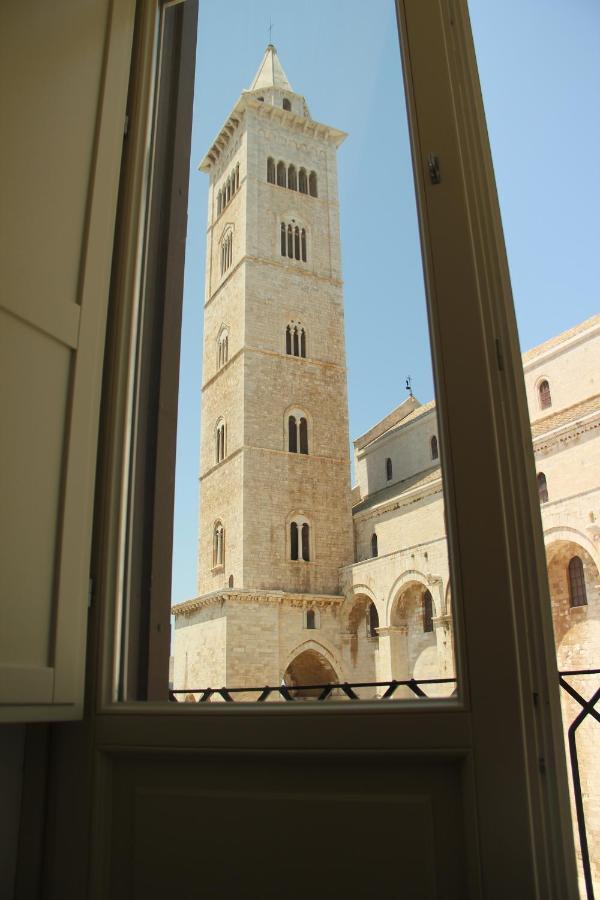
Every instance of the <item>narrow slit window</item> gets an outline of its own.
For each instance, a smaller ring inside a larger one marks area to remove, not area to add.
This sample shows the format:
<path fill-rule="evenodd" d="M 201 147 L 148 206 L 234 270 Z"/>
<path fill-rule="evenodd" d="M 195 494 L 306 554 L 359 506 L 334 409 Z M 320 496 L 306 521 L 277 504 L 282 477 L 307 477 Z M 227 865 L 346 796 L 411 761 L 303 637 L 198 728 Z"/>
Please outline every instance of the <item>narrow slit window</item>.
<path fill-rule="evenodd" d="M 309 538 L 309 526 L 306 522 L 302 524 L 302 559 L 305 561 L 310 561 Z"/>
<path fill-rule="evenodd" d="M 277 166 L 277 182 L 278 186 L 286 187 L 286 168 L 284 162 L 280 161 Z"/>
<path fill-rule="evenodd" d="M 307 419 L 301 416 L 300 421 L 299 429 L 300 433 L 300 454 L 308 454 L 308 436 Z"/>
<path fill-rule="evenodd" d="M 317 191 L 317 177 L 316 172 L 312 171 L 309 177 L 309 192 L 311 196 L 316 197 L 318 196 Z"/>
<path fill-rule="evenodd" d="M 430 445 L 431 449 L 431 460 L 437 460 L 439 456 L 438 443 L 437 437 L 434 435 L 431 439 Z"/>
<path fill-rule="evenodd" d="M 386 470 L 386 478 L 389 482 L 392 478 L 393 472 L 392 466 L 392 462 L 391 458 L 386 458 L 386 464 L 385 462 Z"/>
<path fill-rule="evenodd" d="M 289 452 L 297 452 L 298 447 L 297 436 L 297 425 L 295 416 L 289 416 L 288 423 L 288 448 Z"/>
<path fill-rule="evenodd" d="M 316 628 L 316 617 L 315 612 L 312 608 L 306 611 L 306 628 L 312 630 Z"/>
<path fill-rule="evenodd" d="M 297 561 L 299 557 L 298 525 L 294 520 L 290 525 L 290 554 L 291 560 Z"/>
<path fill-rule="evenodd" d="M 538 391 L 540 408 L 544 410 L 551 407 L 552 403 L 550 387 L 548 380 L 542 380 L 539 385 Z"/>
<path fill-rule="evenodd" d="M 544 473 L 539 473 L 537 476 L 537 482 L 539 498 L 540 503 L 544 503 L 548 502 L 549 497 L 546 477 Z"/>
<path fill-rule="evenodd" d="M 585 581 L 584 569 L 582 561 L 579 556 L 574 556 L 570 561 L 568 565 L 568 578 L 570 602 L 571 607 L 587 605 L 588 602 Z"/>
<path fill-rule="evenodd" d="M 376 533 L 373 533 L 371 539 L 371 557 L 378 557 L 378 538 Z"/>
<path fill-rule="evenodd" d="M 298 187 L 300 192 L 305 194 L 308 193 L 307 184 L 307 174 L 305 168 L 300 168 L 298 176 Z"/>
<path fill-rule="evenodd" d="M 433 632 L 433 603 L 432 596 L 429 590 L 425 590 L 423 597 L 423 632 Z"/>

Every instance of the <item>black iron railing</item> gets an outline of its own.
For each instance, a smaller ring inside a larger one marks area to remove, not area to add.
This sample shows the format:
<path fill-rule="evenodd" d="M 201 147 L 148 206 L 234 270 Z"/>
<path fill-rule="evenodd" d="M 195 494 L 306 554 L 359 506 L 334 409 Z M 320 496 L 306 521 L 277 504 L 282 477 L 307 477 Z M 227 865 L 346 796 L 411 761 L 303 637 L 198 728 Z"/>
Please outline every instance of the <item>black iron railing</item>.
<path fill-rule="evenodd" d="M 576 733 L 578 729 L 588 716 L 592 716 L 596 721 L 600 723 L 600 714 L 595 708 L 600 696 L 600 686 L 587 700 L 570 684 L 565 679 L 573 676 L 577 677 L 599 675 L 600 669 L 587 669 L 565 671 L 559 672 L 559 681 L 562 688 L 581 706 L 581 710 L 569 726 L 567 732 L 573 787 L 581 854 L 582 864 L 586 890 L 587 900 L 594 900 L 594 890 L 584 811 L 576 737 Z"/>
<path fill-rule="evenodd" d="M 227 702 L 233 702 L 238 694 L 244 694 L 244 701 L 265 702 L 270 696 L 279 695 L 285 702 L 308 698 L 320 701 L 342 695 L 351 700 L 368 699 L 359 697 L 355 689 L 366 688 L 385 688 L 384 692 L 370 699 L 390 699 L 399 687 L 407 687 L 417 698 L 429 698 L 420 685 L 447 684 L 457 683 L 455 678 L 443 678 L 439 679 L 412 679 L 399 681 L 395 680 L 380 682 L 352 682 L 300 685 L 287 685 L 256 687 L 189 689 L 179 689 L 170 691 L 170 699 L 181 703 L 178 695 L 185 695 L 184 699 L 194 696 L 194 702 L 203 703 L 219 696 Z M 195 695 L 200 695 L 196 700 Z"/>
<path fill-rule="evenodd" d="M 423 687 L 431 685 L 456 684 L 455 678 L 415 679 L 376 682 L 350 682 L 320 684 L 225 688 L 179 689 L 170 691 L 170 701 L 204 703 L 219 698 L 227 702 L 235 702 L 239 695 L 243 695 L 243 701 L 253 700 L 263 702 L 276 696 L 287 702 L 310 699 L 320 701 L 336 698 L 353 700 L 370 699 L 384 700 L 393 698 L 400 687 L 406 688 L 416 697 L 422 699 L 443 699 L 426 693 Z M 582 708 L 568 728 L 567 732 L 576 814 L 587 900 L 594 900 L 594 892 L 583 802 L 579 762 L 577 753 L 576 734 L 578 729 L 589 715 L 600 723 L 600 714 L 595 708 L 600 696 L 600 687 L 586 700 L 566 679 L 572 677 L 600 675 L 600 669 L 559 671 L 559 684 Z M 355 691 L 365 689 L 383 689 L 370 698 L 361 698 Z M 451 696 L 457 695 L 455 688 Z"/>

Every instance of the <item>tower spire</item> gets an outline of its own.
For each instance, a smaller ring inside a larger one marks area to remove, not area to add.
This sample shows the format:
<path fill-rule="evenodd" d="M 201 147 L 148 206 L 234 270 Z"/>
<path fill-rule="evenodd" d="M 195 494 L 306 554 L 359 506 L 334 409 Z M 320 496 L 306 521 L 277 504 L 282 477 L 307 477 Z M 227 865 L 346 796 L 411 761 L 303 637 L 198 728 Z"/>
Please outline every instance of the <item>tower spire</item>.
<path fill-rule="evenodd" d="M 262 61 L 250 87 L 251 91 L 272 87 L 277 87 L 289 91 L 293 91 L 278 56 L 275 46 L 270 42 L 265 51 Z"/>

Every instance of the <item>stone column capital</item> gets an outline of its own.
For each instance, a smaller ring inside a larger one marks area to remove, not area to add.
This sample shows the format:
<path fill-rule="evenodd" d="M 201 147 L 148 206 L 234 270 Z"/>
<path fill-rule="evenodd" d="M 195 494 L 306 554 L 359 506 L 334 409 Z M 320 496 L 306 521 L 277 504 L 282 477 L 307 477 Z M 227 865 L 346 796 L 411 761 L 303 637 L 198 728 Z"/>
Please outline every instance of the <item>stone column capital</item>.
<path fill-rule="evenodd" d="M 378 635 L 382 637 L 389 636 L 393 634 L 408 635 L 408 628 L 405 624 L 401 626 L 383 626 L 376 629 Z"/>

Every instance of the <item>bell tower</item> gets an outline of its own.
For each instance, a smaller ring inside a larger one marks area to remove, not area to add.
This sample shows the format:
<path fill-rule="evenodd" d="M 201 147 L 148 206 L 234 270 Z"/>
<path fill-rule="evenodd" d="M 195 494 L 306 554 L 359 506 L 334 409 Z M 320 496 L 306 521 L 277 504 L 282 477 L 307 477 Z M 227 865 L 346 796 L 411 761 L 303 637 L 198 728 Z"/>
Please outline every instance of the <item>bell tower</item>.
<path fill-rule="evenodd" d="M 336 151 L 346 134 L 312 119 L 305 99 L 292 89 L 273 45 L 269 43 L 250 88 L 243 92 L 199 167 L 210 176 L 206 262 L 202 404 L 198 589 L 200 596 L 176 608 L 176 681 L 183 643 L 195 659 L 201 684 L 221 676 L 221 683 L 280 682 L 282 661 L 301 637 L 307 618 L 302 609 L 320 604 L 319 622 L 326 620 L 326 606 L 339 606 L 339 568 L 353 561 L 353 546 Z"/>

